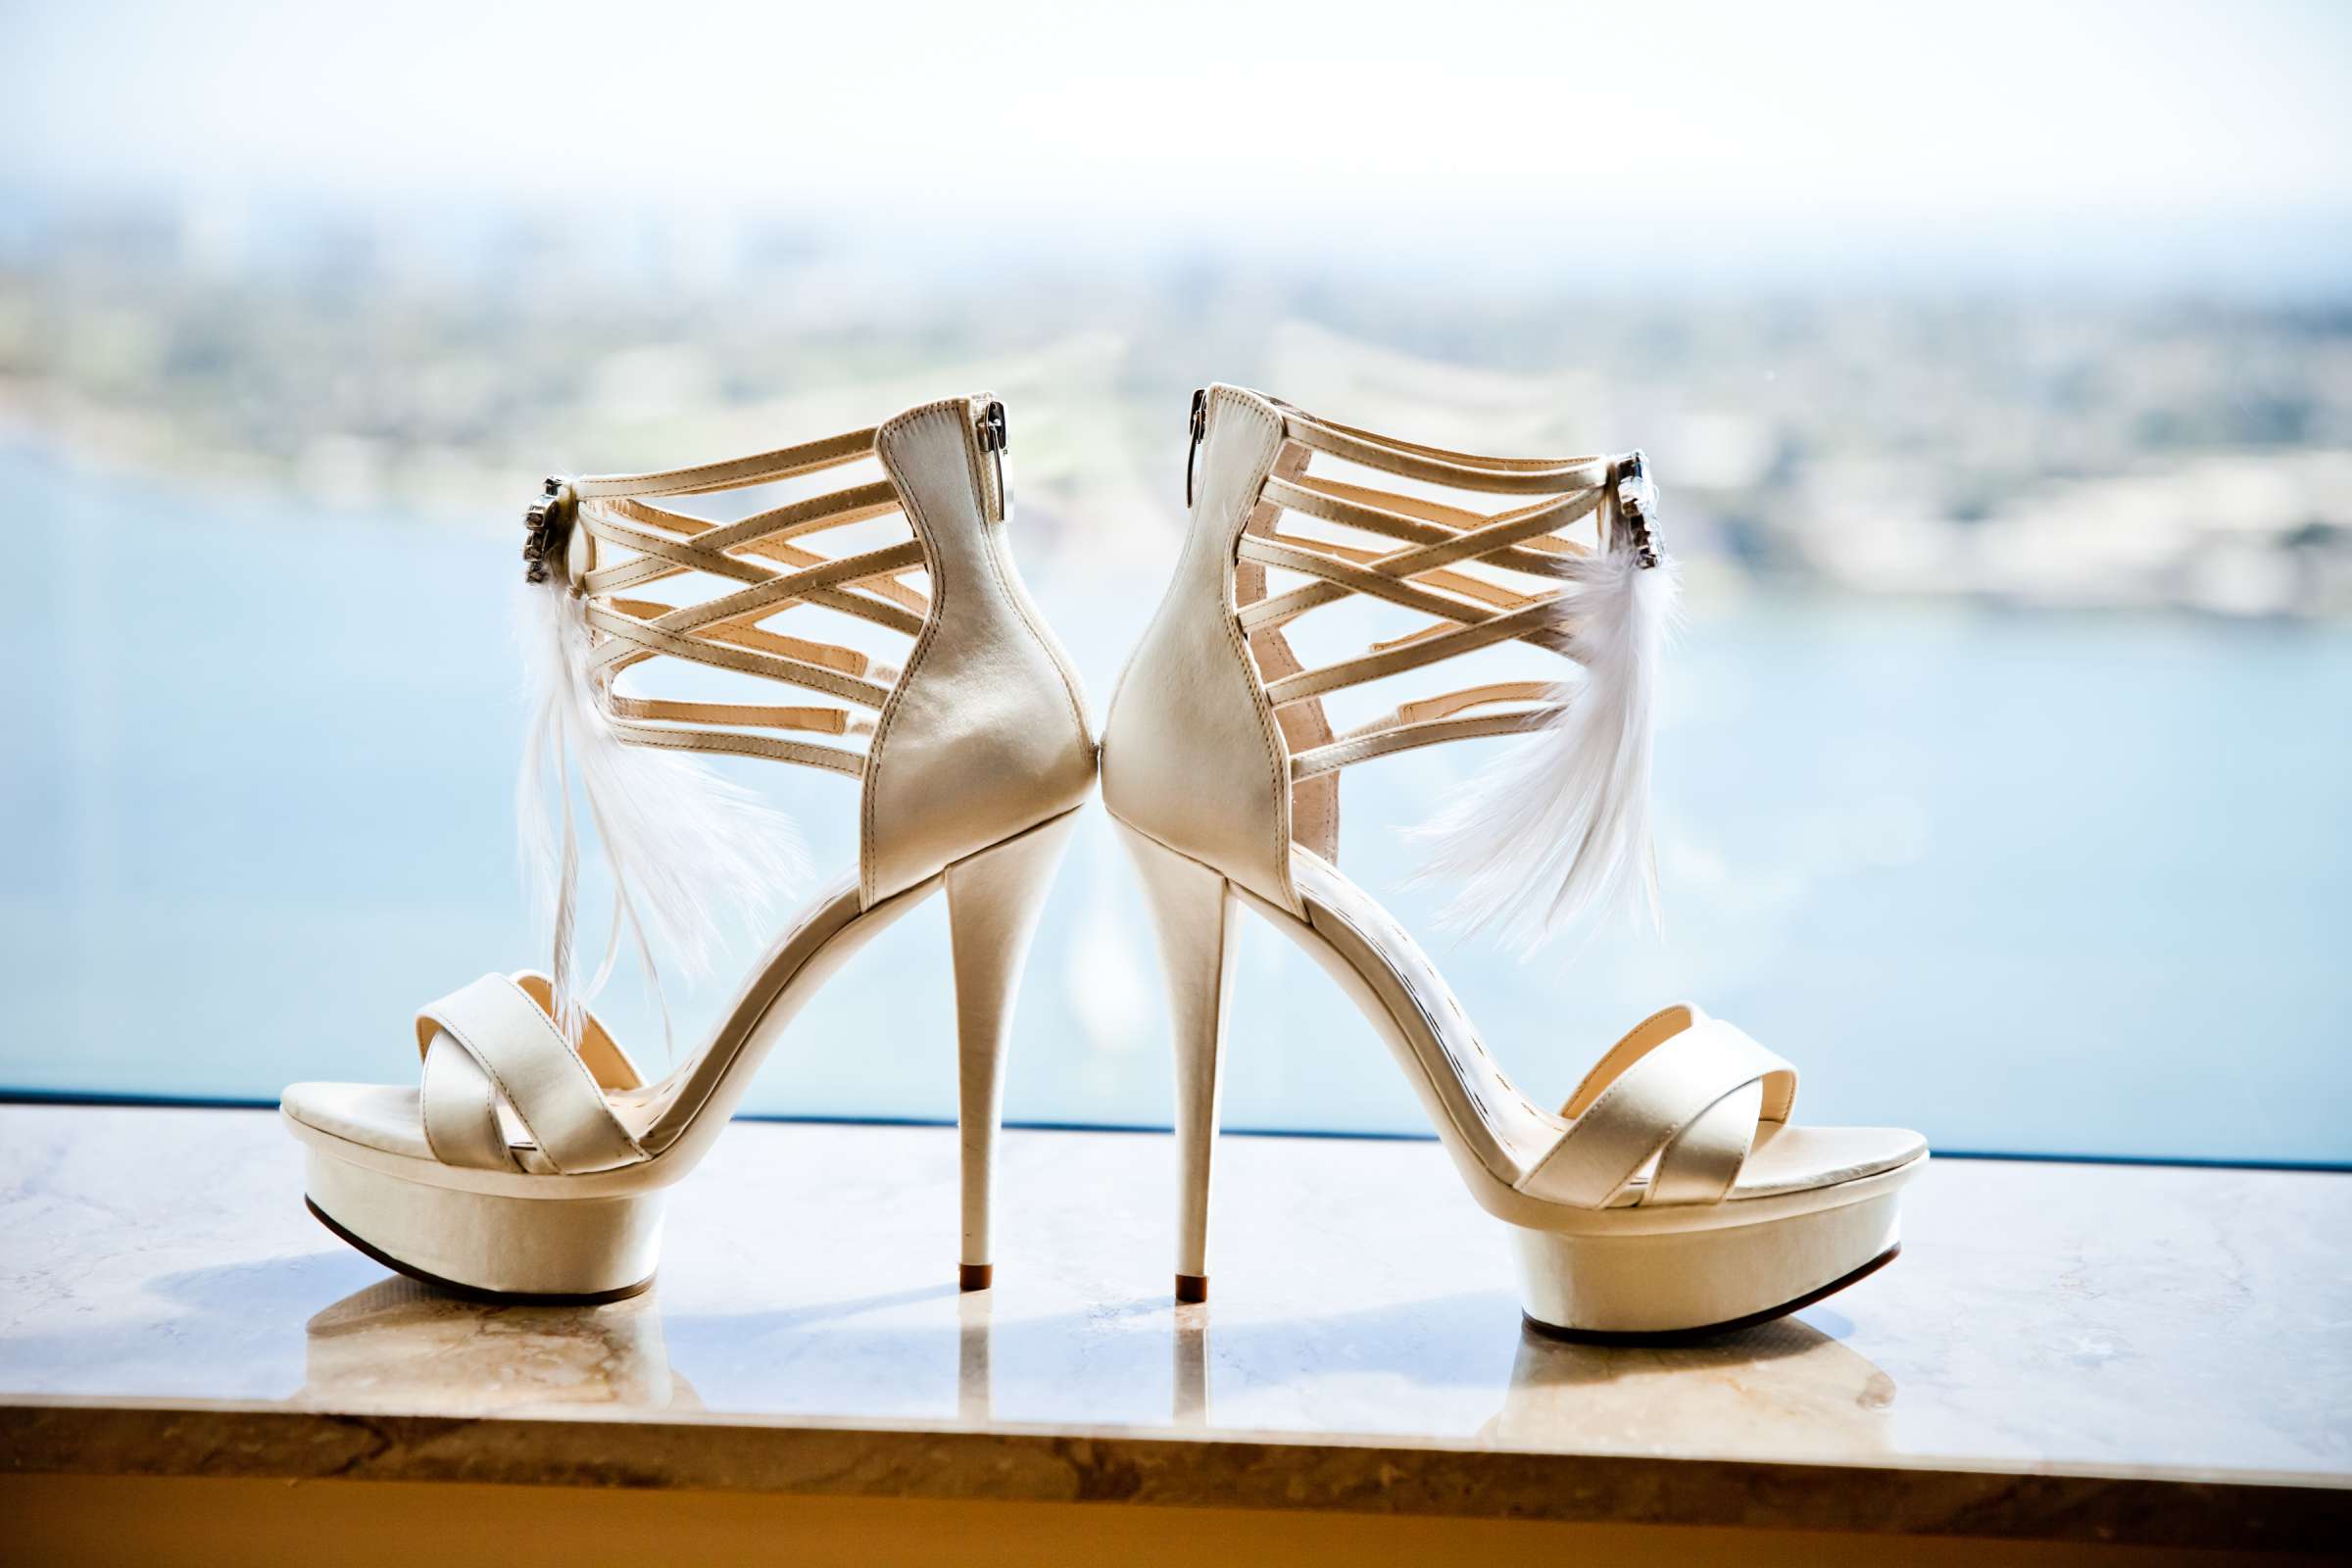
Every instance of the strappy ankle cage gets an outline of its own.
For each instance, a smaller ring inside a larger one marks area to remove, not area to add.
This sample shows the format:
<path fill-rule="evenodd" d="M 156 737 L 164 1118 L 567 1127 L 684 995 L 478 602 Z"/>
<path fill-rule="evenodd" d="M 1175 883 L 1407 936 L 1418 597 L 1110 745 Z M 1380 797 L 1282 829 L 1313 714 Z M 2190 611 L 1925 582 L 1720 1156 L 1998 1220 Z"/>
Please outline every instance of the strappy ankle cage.
<path fill-rule="evenodd" d="M 719 908 L 759 912 L 806 873 L 799 834 L 792 821 L 698 763 L 708 754 L 731 754 L 804 765 L 864 782 L 874 769 L 873 746 L 902 672 L 861 649 L 772 629 L 764 622 L 793 610 L 828 612 L 922 642 L 937 617 L 928 546 L 880 449 L 887 424 L 732 461 L 651 473 L 552 479 L 525 517 L 535 701 L 519 792 L 525 856 L 552 918 L 552 969 L 558 1017 L 575 1037 L 583 1022 L 580 1004 L 610 974 L 615 946 L 585 988 L 573 983 L 572 949 L 579 858 L 572 796 L 584 799 L 615 882 L 614 944 L 628 931 L 658 997 L 655 950 L 674 951 L 687 974 L 699 973 L 717 937 Z M 884 476 L 723 520 L 679 510 L 672 502 L 800 479 L 872 459 Z M 998 455 L 995 471 L 972 476 L 985 513 L 1002 520 L 1004 412 L 994 400 L 955 400 L 931 412 L 975 416 L 974 445 Z M 901 519 L 906 536 L 835 558 L 801 543 L 813 534 L 892 517 Z M 685 665 L 832 699 L 831 704 L 708 695 Z M 678 684 L 670 694 L 629 689 L 628 672 L 666 660 Z M 666 582 L 692 603 L 640 596 Z M 801 735 L 834 736 L 864 745 L 823 745 Z"/>
<path fill-rule="evenodd" d="M 1614 528 L 1640 529 L 1641 548 L 1652 554 L 1639 491 L 1646 485 L 1642 456 L 1547 462 L 1469 457 L 1414 446 L 1315 419 L 1286 407 L 1285 442 L 1240 544 L 1239 619 L 1260 662 L 1267 699 L 1290 726 L 1326 731 L 1291 757 L 1292 777 L 1302 781 L 1380 756 L 1440 742 L 1540 729 L 1559 712 L 1552 683 L 1529 681 L 1471 687 L 1402 705 L 1391 715 L 1333 738 L 1322 721 L 1320 699 L 1331 692 L 1387 677 L 1513 638 L 1576 659 L 1576 638 L 1559 624 L 1570 591 L 1522 592 L 1451 567 L 1472 562 L 1554 580 L 1573 576 L 1563 564 L 1592 554 L 1592 547 L 1564 538 L 1561 531 L 1593 515 L 1603 545 Z M 1438 617 L 1425 628 L 1375 644 L 1361 656 L 1312 669 L 1300 668 L 1281 629 L 1307 611 L 1361 593 Z M 1308 467 L 1317 453 L 1398 475 L 1464 490 L 1543 498 L 1488 515 L 1313 474 Z M 1285 513 L 1401 542 L 1387 552 L 1279 530 Z M 1268 597 L 1265 567 L 1316 577 L 1309 586 Z M 1531 705 L 1509 713 L 1455 717 L 1469 708 Z M 1602 509 L 1613 486 L 1625 503 Z"/>
<path fill-rule="evenodd" d="M 1674 592 L 1653 533 L 1654 493 L 1642 454 L 1527 461 L 1446 452 L 1328 421 L 1275 400 L 1283 436 L 1236 547 L 1235 601 L 1265 698 L 1288 745 L 1295 840 L 1328 858 L 1337 858 L 1338 772 L 1364 760 L 1450 741 L 1550 731 L 1557 739 L 1491 770 L 1431 825 L 1438 864 L 1471 883 L 1457 914 L 1517 927 L 1528 942 L 1614 894 L 1629 878 L 1650 888 L 1645 817 L 1652 652 Z M 1584 679 L 1492 681 L 1406 702 L 1371 721 L 1336 732 L 1323 707 L 1326 696 L 1514 640 L 1577 661 Z M 1425 624 L 1330 663 L 1305 667 L 1285 630 L 1308 612 L 1360 594 L 1431 617 Z M 1483 513 L 1312 471 L 1318 457 L 1449 490 L 1527 499 Z M 1272 570 L 1308 578 L 1302 586 L 1272 592 Z M 1195 394 L 1194 443 L 1200 441 L 1206 394 Z M 1590 543 L 1564 536 L 1592 518 Z M 1548 862 L 1548 877 L 1528 877 L 1529 862 Z"/>
<path fill-rule="evenodd" d="M 836 468 L 875 456 L 876 427 L 870 427 L 755 457 L 657 473 L 550 480 L 548 498 L 531 511 L 525 556 L 535 573 L 571 548 L 586 564 L 570 578 L 591 631 L 590 672 L 598 699 L 617 737 L 629 744 L 760 757 L 861 777 L 867 762 L 863 751 L 782 738 L 769 730 L 850 737 L 870 736 L 898 672 L 860 650 L 772 631 L 760 623 L 798 606 L 813 606 L 918 638 L 931 612 L 926 591 L 902 579 L 928 567 L 917 538 L 834 559 L 796 542 L 810 535 L 902 513 L 901 497 L 887 478 L 848 487 L 721 523 L 657 503 L 765 485 Z M 822 694 L 848 706 L 695 701 L 633 695 L 618 684 L 624 671 L 665 656 Z M 633 595 L 638 590 L 693 572 L 744 586 L 684 606 Z M 1002 405 L 991 404 L 981 425 L 984 448 L 1003 450 Z M 583 538 L 573 546 L 564 531 L 574 524 Z"/>

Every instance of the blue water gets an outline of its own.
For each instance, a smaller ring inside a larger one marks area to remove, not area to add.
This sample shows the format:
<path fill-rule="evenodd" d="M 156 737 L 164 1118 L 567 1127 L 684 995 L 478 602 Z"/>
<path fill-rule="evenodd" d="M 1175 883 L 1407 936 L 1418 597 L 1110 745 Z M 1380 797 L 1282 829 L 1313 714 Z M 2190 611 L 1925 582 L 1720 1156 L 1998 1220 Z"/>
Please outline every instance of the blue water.
<path fill-rule="evenodd" d="M 2352 1161 L 2352 969 L 2343 958 L 2352 880 L 2352 632 L 2340 626 L 2238 625 L 2176 616 L 2063 615 L 1841 599 L 1696 596 L 1659 758 L 1667 938 L 1605 937 L 1527 965 L 1433 934 L 1442 890 L 1397 890 L 1412 858 L 1396 832 L 1480 760 L 1471 748 L 1433 749 L 1348 776 L 1347 864 L 1429 944 L 1495 1052 L 1538 1099 L 1559 1100 L 1615 1034 L 1669 997 L 1693 995 L 1800 1064 L 1805 1117 L 1917 1125 L 1940 1148 L 2275 1160 Z M 175 491 L 15 449 L 0 451 L 17 572 L 0 645 L 14 682 L 0 778 L 1 1085 L 22 1089 L 266 1098 L 295 1077 L 409 1078 L 413 1008 L 488 969 L 537 961 L 510 846 L 516 674 L 508 635 L 513 531 L 418 525 Z M 1155 973 L 1126 868 L 1098 815 L 1081 835 L 1030 969 L 1006 1100 L 1013 1119 L 1164 1125 L 1170 1094 Z M 935 904 L 868 949 L 828 987 L 760 1075 L 750 1110 L 944 1118 L 954 1111 L 942 910 Z M 1420 1111 L 1371 1032 L 1309 962 L 1257 927 L 1245 945 L 1226 1106 L 1228 1126 L 1418 1132 Z M 1101 707 L 1172 542 L 1108 571 L 1035 573 Z M 823 862 L 848 864 L 853 785 L 794 769 L 750 771 L 801 813 Z M 655 1016 L 625 984 L 606 1007 L 645 1060 L 662 1057 Z M 721 983 L 677 1001 L 681 1050 L 725 997 Z"/>

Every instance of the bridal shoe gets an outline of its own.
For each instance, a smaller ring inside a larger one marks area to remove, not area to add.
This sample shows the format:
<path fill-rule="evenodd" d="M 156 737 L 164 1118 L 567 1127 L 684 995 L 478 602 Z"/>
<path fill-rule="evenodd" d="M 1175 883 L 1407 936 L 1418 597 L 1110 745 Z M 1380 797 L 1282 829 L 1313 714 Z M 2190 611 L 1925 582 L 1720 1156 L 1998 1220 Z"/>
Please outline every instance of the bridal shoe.
<path fill-rule="evenodd" d="M 1191 524 L 1168 593 L 1120 680 L 1102 739 L 1102 794 L 1145 882 L 1169 986 L 1176 1057 L 1179 1194 L 1176 1297 L 1205 1298 L 1211 1163 L 1237 929 L 1248 910 L 1304 948 L 1359 1006 L 1399 1062 L 1476 1202 L 1510 1228 L 1528 1320 L 1541 1330 L 1600 1340 L 1707 1332 L 1782 1315 L 1860 1277 L 1895 1254 L 1898 1194 L 1929 1157 L 1915 1132 L 1793 1124 L 1794 1068 L 1734 1026 L 1686 1002 L 1663 1007 L 1626 1032 L 1556 1110 L 1533 1101 L 1503 1072 L 1422 949 L 1338 866 L 1340 770 L 1417 747 L 1480 737 L 1518 737 L 1433 826 L 1434 869 L 1462 881 L 1461 915 L 1526 943 L 1622 903 L 1655 899 L 1647 825 L 1650 710 L 1676 573 L 1655 531 L 1654 492 L 1641 455 L 1545 461 L 1467 457 L 1334 424 L 1255 392 L 1220 385 L 1196 396 L 1188 467 Z M 1416 699 L 1366 724 L 1335 731 L 1325 698 L 1515 639 L 1570 660 L 1576 679 L 1492 683 Z M 1299 617 L 1355 595 L 1413 612 L 1414 629 L 1338 662 L 1305 665 L 1290 638 Z M 1487 513 L 1422 498 L 1423 488 L 1501 499 Z M 1345 477 L 1367 470 L 1403 490 Z M 1567 537 L 1590 518 L 1590 543 Z"/>
<path fill-rule="evenodd" d="M 308 1204 L 328 1227 L 378 1261 L 425 1281 L 503 1299 L 610 1300 L 644 1289 L 656 1267 L 663 1193 L 708 1153 L 775 1039 L 809 997 L 865 942 L 933 894 L 946 893 L 958 1031 L 963 1288 L 990 1283 L 991 1178 L 1006 1042 L 1017 983 L 1044 896 L 1096 772 L 1094 747 L 1077 679 L 1023 591 L 1006 543 L 1004 407 L 980 396 L 926 404 L 871 428 L 740 460 L 654 473 L 550 480 L 527 516 L 526 596 L 537 673 L 524 836 L 550 887 L 556 953 L 549 970 L 493 971 L 421 1008 L 414 1028 L 422 1067 L 416 1087 L 304 1082 L 284 1092 L 282 1118 L 306 1149 Z M 651 1079 L 591 1010 L 571 956 L 577 862 L 572 801 L 583 801 L 616 886 L 613 933 L 641 953 L 710 946 L 716 908 L 735 899 L 753 906 L 796 868 L 790 824 L 703 766 L 696 754 L 731 754 L 822 768 L 857 786 L 856 865 L 808 899 L 738 988 L 714 1032 L 672 1070 Z M 724 521 L 693 514 L 691 499 L 812 475 L 864 460 L 881 477 Z M 765 624 L 788 610 L 800 630 L 825 611 L 905 639 L 904 666 Z M 754 702 L 657 694 L 634 679 L 692 663 L 756 689 Z M 895 542 L 832 557 L 808 547 L 810 536 L 857 523 L 890 532 Z"/>

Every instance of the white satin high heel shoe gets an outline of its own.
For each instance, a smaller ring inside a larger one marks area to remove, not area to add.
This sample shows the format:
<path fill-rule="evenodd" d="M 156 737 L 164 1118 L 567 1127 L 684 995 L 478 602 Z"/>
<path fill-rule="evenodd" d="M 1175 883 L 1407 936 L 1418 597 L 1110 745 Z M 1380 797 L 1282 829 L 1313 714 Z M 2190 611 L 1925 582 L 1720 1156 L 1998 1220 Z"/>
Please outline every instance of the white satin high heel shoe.
<path fill-rule="evenodd" d="M 1190 532 L 1163 604 L 1133 656 L 1109 710 L 1102 750 L 1103 795 L 1146 883 L 1167 973 L 1174 1021 L 1179 1156 L 1178 1299 L 1204 1299 L 1210 1176 L 1236 930 L 1247 908 L 1300 945 L 1343 986 L 1393 1050 L 1478 1203 L 1512 1228 L 1528 1320 L 1570 1337 L 1675 1335 L 1728 1328 L 1785 1313 L 1855 1280 L 1895 1254 L 1898 1191 L 1927 1161 L 1925 1141 L 1908 1130 L 1792 1126 L 1794 1068 L 1731 1025 L 1684 1003 L 1658 1010 L 1617 1041 L 1556 1112 L 1528 1099 L 1494 1061 L 1432 963 L 1378 904 L 1338 870 L 1338 772 L 1352 763 L 1421 746 L 1481 736 L 1525 737 L 1440 820 L 1438 866 L 1465 876 L 1469 911 L 1527 938 L 1651 882 L 1646 821 L 1651 690 L 1675 575 L 1651 532 L 1653 496 L 1640 457 L 1510 461 L 1445 452 L 1336 425 L 1257 393 L 1220 385 L 1196 396 L 1188 485 L 1198 464 Z M 1335 734 L 1323 698 L 1511 638 L 1575 660 L 1582 681 L 1494 683 L 1408 702 L 1372 723 Z M 1418 629 L 1335 663 L 1304 667 L 1284 629 L 1310 610 L 1364 594 L 1427 616 Z M 1348 481 L 1327 471 L 1337 463 L 1437 488 L 1512 498 L 1506 510 L 1487 514 Z M 1563 530 L 1592 516 L 1595 542 L 1573 543 Z M 1271 592 L 1269 570 L 1302 585 Z"/>
<path fill-rule="evenodd" d="M 959 1037 L 963 1288 L 991 1282 L 991 1179 L 1004 1050 L 1018 979 L 1041 905 L 1095 772 L 1093 743 L 1077 679 L 1021 589 L 1005 535 L 1004 407 L 987 396 L 925 404 L 872 428 L 735 461 L 650 474 L 551 480 L 529 515 L 528 566 L 542 645 L 536 756 L 553 762 L 525 808 L 560 795 L 562 831 L 537 834 L 558 892 L 554 972 L 492 972 L 419 1011 L 420 1087 L 304 1082 L 284 1092 L 283 1121 L 307 1149 L 307 1201 L 330 1229 L 381 1262 L 426 1281 L 499 1298 L 596 1300 L 631 1295 L 651 1282 L 659 1248 L 662 1191 L 694 1168 L 723 1128 L 764 1054 L 805 1001 L 864 942 L 936 892 L 947 894 Z M 639 942 L 696 944 L 718 894 L 784 875 L 793 857 L 774 817 L 691 760 L 693 752 L 730 753 L 820 767 L 857 783 L 856 865 L 808 901 L 743 983 L 714 1034 L 673 1071 L 649 1082 L 582 1002 L 571 972 L 572 790 L 584 797 Z M 657 661 L 686 662 L 832 698 L 840 706 L 713 701 L 631 690 L 621 676 Z M 870 458 L 882 477 L 722 523 L 678 510 L 673 501 L 814 474 Z M 901 670 L 858 651 L 766 628 L 770 616 L 814 606 L 912 639 Z M 815 532 L 893 517 L 907 525 L 898 542 L 833 559 L 803 545 Z M 631 597 L 664 580 L 684 591 L 725 590 L 682 606 Z"/>

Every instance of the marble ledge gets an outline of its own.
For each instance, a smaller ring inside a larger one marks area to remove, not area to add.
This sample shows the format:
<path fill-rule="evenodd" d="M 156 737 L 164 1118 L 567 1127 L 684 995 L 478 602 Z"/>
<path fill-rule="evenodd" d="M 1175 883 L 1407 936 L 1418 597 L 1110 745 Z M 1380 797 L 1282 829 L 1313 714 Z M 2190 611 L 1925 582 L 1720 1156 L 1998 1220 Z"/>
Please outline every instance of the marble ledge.
<path fill-rule="evenodd" d="M 1903 1258 L 1851 1291 L 1783 1323 L 1680 1350 L 1595 1350 L 1521 1333 L 1501 1235 L 1470 1205 L 1429 1145 L 1237 1138 L 1221 1155 L 1217 1300 L 1177 1308 L 1163 1290 L 1167 1140 L 1124 1134 L 1008 1134 L 999 1288 L 967 1298 L 953 1291 L 955 1140 L 945 1131 L 744 1124 L 675 1198 L 662 1282 L 643 1298 L 602 1308 L 481 1308 L 389 1277 L 318 1228 L 299 1207 L 299 1159 L 267 1114 L 0 1106 L 0 1472 L 456 1481 L 908 1497 L 1233 1506 L 2322 1551 L 2352 1539 L 2352 1178 L 1946 1161 L 1914 1188 Z"/>
<path fill-rule="evenodd" d="M 2099 1472 L 1827 1465 L 1526 1451 L 1424 1439 L 1407 1446 L 1371 1437 L 1264 1435 L 1252 1439 L 1002 1427 L 954 1430 L 914 1423 L 779 1422 L 752 1417 L 575 1419 L 369 1414 L 248 1405 L 21 1399 L 0 1406 L 0 1470 L 30 1473 L 467 1483 L 768 1492 L 816 1495 L 1321 1510 L 1573 1522 L 1734 1527 L 2309 1553 L 2337 1549 L 2352 1537 L 2352 1504 L 2344 1492 L 2288 1478 L 2127 1476 Z"/>

